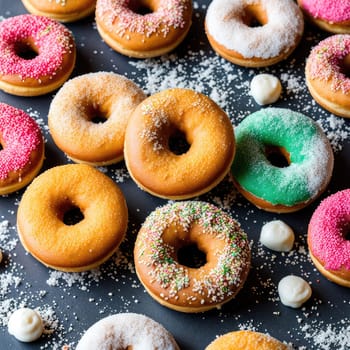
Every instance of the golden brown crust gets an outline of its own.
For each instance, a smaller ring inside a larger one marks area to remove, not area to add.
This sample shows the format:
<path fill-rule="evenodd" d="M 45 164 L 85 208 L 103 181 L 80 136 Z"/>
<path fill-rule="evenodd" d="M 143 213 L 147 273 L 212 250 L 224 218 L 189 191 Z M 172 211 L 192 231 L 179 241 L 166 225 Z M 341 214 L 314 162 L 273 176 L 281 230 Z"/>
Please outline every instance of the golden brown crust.
<path fill-rule="evenodd" d="M 94 12 L 96 0 L 65 0 L 61 1 L 37 0 L 21 0 L 26 9 L 31 13 L 36 15 L 40 15 L 52 18 L 61 22 L 73 22 L 88 16 Z"/>
<path fill-rule="evenodd" d="M 266 334 L 248 330 L 241 330 L 227 333 L 219 337 L 207 346 L 205 350 L 258 350 L 288 350 L 289 347 L 276 339 Z"/>
<path fill-rule="evenodd" d="M 229 118 L 221 108 L 206 96 L 187 89 L 169 89 L 153 95 L 142 102 L 135 110 L 130 118 L 126 131 L 124 153 L 126 164 L 130 174 L 139 187 L 150 193 L 159 197 L 174 199 L 182 199 L 194 197 L 208 191 L 217 185 L 228 173 L 235 153 L 235 144 L 233 128 Z M 177 155 L 169 149 L 169 138 L 178 131 L 182 132 L 190 146 L 189 150 L 183 154 Z"/>
<path fill-rule="evenodd" d="M 24 248 L 45 265 L 63 271 L 84 271 L 96 267 L 105 261 L 115 252 L 122 240 L 127 228 L 128 213 L 125 199 L 121 191 L 112 180 L 94 168 L 87 165 L 73 164 L 51 168 L 35 179 L 25 192 L 19 205 L 17 217 L 17 224 L 19 236 Z M 83 215 L 83 219 L 74 225 L 66 225 L 63 221 L 64 214 L 72 208 L 79 208 Z"/>

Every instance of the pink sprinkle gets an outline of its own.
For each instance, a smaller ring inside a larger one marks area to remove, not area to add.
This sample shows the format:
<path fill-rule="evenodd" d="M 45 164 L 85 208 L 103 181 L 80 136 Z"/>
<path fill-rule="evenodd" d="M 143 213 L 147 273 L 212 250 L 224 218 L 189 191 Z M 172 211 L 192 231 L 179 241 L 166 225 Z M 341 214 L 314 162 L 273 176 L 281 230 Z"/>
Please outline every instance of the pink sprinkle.
<path fill-rule="evenodd" d="M 341 64 L 344 59 L 350 52 L 350 35 L 343 35 L 339 34 L 337 35 L 333 35 L 323 40 L 316 46 L 312 50 L 307 60 L 307 70 L 310 74 L 310 78 L 323 81 L 330 81 L 330 87 L 332 91 L 341 91 L 345 94 L 350 93 L 350 79 L 341 71 Z"/>
<path fill-rule="evenodd" d="M 308 238 L 310 246 L 314 256 L 325 263 L 325 268 L 331 270 L 338 270 L 342 268 L 350 269 L 350 240 L 346 240 L 346 235 L 350 226 L 350 189 L 346 189 L 338 192 L 326 198 L 321 203 L 314 213 L 310 221 L 309 226 Z"/>
<path fill-rule="evenodd" d="M 337 23 L 346 21 L 350 21 L 350 2 L 346 0 L 302 0 L 302 6 L 305 11 L 312 17 L 320 19 L 332 23 Z"/>
<path fill-rule="evenodd" d="M 6 179 L 10 173 L 18 171 L 26 166 L 30 161 L 30 155 L 42 144 L 42 137 L 41 130 L 33 119 L 23 111 L 14 107 L 8 105 L 4 103 L 0 103 L 0 136 L 1 144 L 3 148 L 0 152 L 0 180 Z"/>
<path fill-rule="evenodd" d="M 55 75 L 62 65 L 64 55 L 68 52 L 71 52 L 70 41 L 72 37 L 70 31 L 65 27 L 56 21 L 45 17 L 27 14 L 13 17 L 5 20 L 0 23 L 0 75 L 19 75 L 22 79 L 31 78 L 38 79 L 44 76 L 51 76 Z M 19 56 L 16 50 L 16 45 L 32 41 L 39 54 L 32 59 L 25 59 Z"/>

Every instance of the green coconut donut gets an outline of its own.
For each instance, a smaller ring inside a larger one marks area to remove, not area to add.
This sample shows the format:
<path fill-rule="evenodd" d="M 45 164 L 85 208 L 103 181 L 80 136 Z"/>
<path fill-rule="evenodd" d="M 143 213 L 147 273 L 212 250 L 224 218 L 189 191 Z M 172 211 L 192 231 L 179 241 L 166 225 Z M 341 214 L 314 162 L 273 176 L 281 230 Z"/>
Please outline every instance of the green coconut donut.
<path fill-rule="evenodd" d="M 283 213 L 297 211 L 308 205 L 320 195 L 326 188 L 331 178 L 334 160 L 331 146 L 326 136 L 320 127 L 310 118 L 302 114 L 288 109 L 278 108 L 266 108 L 258 111 L 248 116 L 235 128 L 236 144 L 236 155 L 232 167 L 232 172 L 235 184 L 243 196 L 258 207 L 267 211 Z"/>

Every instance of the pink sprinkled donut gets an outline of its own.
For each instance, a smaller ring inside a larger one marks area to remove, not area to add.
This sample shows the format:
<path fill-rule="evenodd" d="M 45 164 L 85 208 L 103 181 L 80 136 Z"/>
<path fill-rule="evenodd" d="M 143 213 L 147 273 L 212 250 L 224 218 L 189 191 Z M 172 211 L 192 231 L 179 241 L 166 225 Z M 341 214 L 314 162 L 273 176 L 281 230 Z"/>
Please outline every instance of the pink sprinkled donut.
<path fill-rule="evenodd" d="M 343 286 L 350 287 L 350 239 L 349 235 L 350 227 L 350 189 L 345 189 L 334 194 L 324 199 L 315 211 L 309 223 L 308 232 L 308 243 L 311 257 L 315 265 L 322 274 L 331 281 Z"/>
<path fill-rule="evenodd" d="M 350 117 L 350 79 L 347 75 L 346 71 L 350 65 L 350 35 L 346 34 L 337 34 L 329 37 L 323 40 L 313 48 L 307 60 L 305 70 L 307 86 L 313 98 L 324 108 L 330 112 L 343 117 Z"/>
<path fill-rule="evenodd" d="M 10 94 L 22 96 L 34 96 L 46 94 L 58 88 L 68 79 L 75 65 L 76 51 L 74 39 L 70 31 L 64 26 L 58 22 L 43 16 L 39 16 L 26 14 L 9 18 L 0 23 L 0 89 Z"/>
<path fill-rule="evenodd" d="M 180 44 L 185 37 L 191 25 L 192 9 L 192 4 L 191 0 L 146 0 L 142 1 L 124 0 L 97 0 L 96 7 L 96 20 L 97 28 L 104 41 L 116 51 L 130 57 L 143 58 L 159 56 L 171 51 Z"/>
<path fill-rule="evenodd" d="M 21 110 L 4 103 L 0 103 L 0 144 L 2 148 L 0 151 L 0 195 L 11 193 L 27 185 L 36 175 L 39 171 L 42 165 L 44 157 L 44 143 L 40 128 L 30 116 Z"/>
<path fill-rule="evenodd" d="M 336 33 L 350 33 L 350 2 L 346 0 L 298 0 L 298 3 L 303 12 L 305 16 L 309 21 L 317 26 L 322 29 L 329 32 Z"/>
<path fill-rule="evenodd" d="M 96 0 L 32 0 L 22 0 L 23 4 L 30 13 L 38 15 L 46 16 L 59 21 L 64 22 L 71 22 L 76 21 L 85 17 L 93 13 L 95 9 Z"/>

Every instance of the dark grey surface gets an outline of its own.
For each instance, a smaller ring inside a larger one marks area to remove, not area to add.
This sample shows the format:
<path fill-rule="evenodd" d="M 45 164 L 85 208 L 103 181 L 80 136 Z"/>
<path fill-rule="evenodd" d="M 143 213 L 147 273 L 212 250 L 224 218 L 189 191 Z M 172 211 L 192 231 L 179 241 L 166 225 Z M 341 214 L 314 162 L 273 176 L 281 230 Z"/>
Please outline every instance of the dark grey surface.
<path fill-rule="evenodd" d="M 114 258 L 92 273 L 70 274 L 54 273 L 26 254 L 19 241 L 14 247 L 9 247 L 9 241 L 17 236 L 15 228 L 17 207 L 24 190 L 8 196 L 0 197 L 1 221 L 8 220 L 11 226 L 9 232 L 0 244 L 6 257 L 0 265 L 0 284 L 3 288 L 0 295 L 0 349 L 59 349 L 65 344 L 70 344 L 73 349 L 84 330 L 101 318 L 117 312 L 136 312 L 146 314 L 162 324 L 173 334 L 183 350 L 203 350 L 217 335 L 238 329 L 247 328 L 268 333 L 301 349 L 350 349 L 350 334 L 349 325 L 350 305 L 349 290 L 329 282 L 318 273 L 308 258 L 306 240 L 307 225 L 311 215 L 320 200 L 298 213 L 278 215 L 264 212 L 255 208 L 237 194 L 228 178 L 213 190 L 200 198 L 225 207 L 241 224 L 246 231 L 252 243 L 252 268 L 245 286 L 236 298 L 221 309 L 199 314 L 183 314 L 164 308 L 151 299 L 140 284 L 133 270 L 132 250 L 137 231 L 149 212 L 166 201 L 155 198 L 139 190 L 127 175 L 124 163 L 104 168 L 113 180 L 118 180 L 116 173 L 124 172 L 124 182 L 118 182 L 127 199 L 130 218 L 128 234 L 121 246 L 116 265 Z M 251 70 L 237 67 L 217 57 L 209 46 L 204 34 L 203 25 L 207 1 L 196 1 L 193 19 L 194 23 L 185 41 L 172 55 L 148 61 L 141 61 L 129 59 L 114 52 L 99 38 L 93 17 L 67 25 L 75 35 L 78 53 L 77 64 L 72 76 L 95 71 L 113 71 L 127 76 L 136 82 L 149 93 L 171 86 L 182 86 L 194 88 L 211 96 L 227 111 L 235 126 L 243 117 L 260 108 L 248 94 L 248 84 L 255 73 L 270 72 L 281 78 L 284 91 L 281 99 L 273 106 L 286 107 L 303 112 L 319 122 L 332 142 L 335 152 L 335 167 L 333 177 L 325 196 L 349 186 L 350 161 L 349 120 L 334 117 L 316 105 L 309 96 L 304 80 L 304 63 L 311 47 L 327 34 L 308 27 L 301 43 L 288 60 L 271 68 Z M 7 315 L 3 310 L 13 310 L 22 304 L 45 311 L 46 328 L 53 330 L 53 334 L 46 334 L 37 342 L 30 344 L 20 343 L 8 334 L 6 326 Z M 56 165 L 67 163 L 67 159 L 53 143 L 47 128 L 47 113 L 53 94 L 32 98 L 16 97 L 0 92 L 0 100 L 27 111 L 39 121 L 46 139 L 46 158 L 42 171 Z M 275 253 L 261 246 L 258 240 L 262 224 L 273 219 L 280 219 L 290 224 L 296 234 L 296 245 L 290 254 Z M 311 283 L 313 291 L 311 299 L 300 309 L 290 309 L 280 303 L 277 292 L 278 281 L 287 274 L 299 275 Z M 20 1 L 0 0 L 0 15 L 5 18 L 26 12 Z M 20 284 L 11 283 L 5 288 L 5 281 L 8 275 L 19 278 Z M 46 315 L 48 310 L 54 313 L 50 316 Z M 323 341 L 317 339 L 328 334 Z"/>

